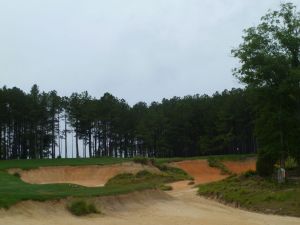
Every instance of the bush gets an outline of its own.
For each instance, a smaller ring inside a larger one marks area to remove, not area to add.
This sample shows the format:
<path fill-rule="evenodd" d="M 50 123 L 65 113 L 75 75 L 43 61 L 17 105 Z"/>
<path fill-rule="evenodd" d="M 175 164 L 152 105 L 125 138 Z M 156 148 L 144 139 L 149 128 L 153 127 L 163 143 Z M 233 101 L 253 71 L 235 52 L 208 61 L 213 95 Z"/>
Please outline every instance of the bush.
<path fill-rule="evenodd" d="M 135 179 L 135 175 L 130 173 L 122 173 L 124 174 L 119 174 L 112 178 L 108 180 L 108 182 L 104 185 L 107 186 L 118 185 L 123 184 L 127 184 L 132 183 Z"/>
<path fill-rule="evenodd" d="M 94 213 L 99 213 L 94 204 L 89 204 L 84 201 L 80 200 L 82 201 L 76 201 L 71 203 L 68 207 L 68 209 L 73 215 L 80 216 L 86 215 Z"/>
<path fill-rule="evenodd" d="M 297 161 L 293 158 L 292 157 L 288 157 L 285 162 L 285 165 L 286 169 L 290 170 L 288 169 L 294 169 L 298 167 Z"/>
<path fill-rule="evenodd" d="M 261 152 L 260 154 L 259 152 L 258 158 L 256 164 L 256 170 L 259 175 L 264 177 L 273 175 L 274 170 L 274 165 L 276 162 L 276 158 L 275 160 L 272 154 L 265 153 Z"/>
<path fill-rule="evenodd" d="M 257 172 L 253 170 L 248 170 L 247 172 L 243 173 L 243 176 L 246 178 L 253 177 L 251 176 L 256 176 L 257 174 Z"/>
<path fill-rule="evenodd" d="M 16 172 L 12 175 L 18 178 L 22 178 L 21 177 L 20 173 Z"/>
<path fill-rule="evenodd" d="M 143 171 L 139 171 L 136 175 L 135 177 L 138 178 L 143 178 L 152 176 L 152 172 L 151 174 L 150 172 L 146 170 L 141 170 Z"/>
<path fill-rule="evenodd" d="M 172 186 L 166 185 L 162 185 L 161 187 L 160 185 L 160 190 L 165 191 L 169 191 L 173 190 Z"/>

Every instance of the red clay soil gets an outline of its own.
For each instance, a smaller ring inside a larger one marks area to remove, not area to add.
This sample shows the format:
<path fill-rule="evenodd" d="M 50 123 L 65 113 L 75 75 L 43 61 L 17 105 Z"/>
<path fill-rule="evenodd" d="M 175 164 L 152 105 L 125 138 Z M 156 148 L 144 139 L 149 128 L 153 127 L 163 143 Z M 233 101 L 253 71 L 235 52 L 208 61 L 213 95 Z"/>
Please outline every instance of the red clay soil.
<path fill-rule="evenodd" d="M 250 170 L 256 171 L 256 159 L 254 158 L 251 159 L 249 159 L 242 161 L 226 161 L 222 162 L 230 171 L 237 174 L 241 174 Z"/>
<path fill-rule="evenodd" d="M 221 180 L 227 177 L 227 175 L 222 175 L 219 169 L 210 167 L 208 164 L 207 160 L 187 160 L 189 161 L 184 161 L 173 163 L 171 164 L 174 166 L 180 168 L 185 171 L 195 179 L 195 184 L 202 184 Z"/>

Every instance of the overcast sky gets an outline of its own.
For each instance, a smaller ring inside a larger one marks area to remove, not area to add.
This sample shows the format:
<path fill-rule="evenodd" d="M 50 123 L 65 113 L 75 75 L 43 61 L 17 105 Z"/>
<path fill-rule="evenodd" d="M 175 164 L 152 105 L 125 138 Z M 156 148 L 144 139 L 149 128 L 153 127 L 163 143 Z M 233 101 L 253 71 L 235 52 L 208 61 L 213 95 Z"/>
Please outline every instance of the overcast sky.
<path fill-rule="evenodd" d="M 105 92 L 109 92 L 120 98 L 124 98 L 131 104 L 141 101 L 151 102 L 175 96 L 182 96 L 190 94 L 210 94 L 214 92 L 241 86 L 232 75 L 231 69 L 238 65 L 236 60 L 230 55 L 230 50 L 241 42 L 242 30 L 259 22 L 260 17 L 266 13 L 268 9 L 277 9 L 280 3 L 287 2 L 275 0 L 105 0 L 0 0 L 0 86 L 6 85 L 10 87 L 16 86 L 26 91 L 35 83 L 39 85 L 41 90 L 48 91 L 55 89 L 62 95 L 69 95 L 73 92 L 79 92 L 87 90 L 92 96 L 99 97 Z M 299 6 L 299 1 L 292 1 Z"/>

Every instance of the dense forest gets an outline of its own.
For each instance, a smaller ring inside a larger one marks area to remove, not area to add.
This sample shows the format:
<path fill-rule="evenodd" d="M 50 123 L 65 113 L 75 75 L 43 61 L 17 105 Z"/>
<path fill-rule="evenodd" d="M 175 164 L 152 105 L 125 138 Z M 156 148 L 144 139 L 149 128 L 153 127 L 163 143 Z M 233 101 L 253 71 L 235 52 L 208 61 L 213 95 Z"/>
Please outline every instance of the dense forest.
<path fill-rule="evenodd" d="M 68 137 L 74 136 L 74 149 L 77 157 L 98 157 L 102 156 L 125 157 L 141 156 L 158 157 L 191 156 L 211 154 L 247 153 L 256 151 L 256 143 L 253 132 L 253 110 L 249 101 L 249 96 L 245 90 L 239 89 L 226 90 L 221 93 L 216 93 L 212 96 L 202 95 L 188 96 L 181 98 L 163 99 L 161 103 L 153 102 L 149 106 L 142 101 L 130 107 L 124 99 L 119 99 L 106 92 L 100 99 L 93 98 L 86 92 L 73 94 L 69 97 L 59 97 L 55 90 L 48 93 L 40 92 L 38 86 L 34 85 L 28 94 L 17 88 L 9 88 L 3 87 L 0 91 L 0 159 L 54 158 L 68 155 Z"/>

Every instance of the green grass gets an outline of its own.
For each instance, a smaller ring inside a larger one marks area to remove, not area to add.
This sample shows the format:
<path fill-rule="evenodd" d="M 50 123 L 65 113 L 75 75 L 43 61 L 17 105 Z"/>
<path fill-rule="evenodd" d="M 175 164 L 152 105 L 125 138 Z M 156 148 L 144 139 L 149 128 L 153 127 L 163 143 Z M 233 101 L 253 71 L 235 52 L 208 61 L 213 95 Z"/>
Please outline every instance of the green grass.
<path fill-rule="evenodd" d="M 256 157 L 256 154 L 239 154 L 237 155 L 229 154 L 227 155 L 214 155 L 213 157 L 221 161 L 238 161 L 245 160 L 249 158 Z M 156 158 L 155 161 L 158 164 L 164 164 L 168 163 L 177 162 L 185 160 L 190 160 L 207 159 L 213 156 L 198 156 L 196 157 L 184 157 L 166 158 Z"/>
<path fill-rule="evenodd" d="M 79 216 L 84 216 L 86 215 L 100 213 L 96 208 L 96 206 L 92 203 L 87 203 L 86 201 L 82 200 L 78 200 L 73 202 L 67 207 L 70 212 L 74 215 Z"/>
<path fill-rule="evenodd" d="M 183 170 L 166 167 L 163 174 L 152 174 L 146 171 L 142 171 L 137 174 L 138 175 L 126 174 L 119 175 L 109 181 L 105 187 L 98 187 L 90 188 L 72 184 L 47 184 L 43 185 L 24 183 L 17 174 L 13 175 L 9 174 L 5 171 L 0 171 L 0 208 L 7 208 L 21 201 L 28 200 L 42 201 L 66 198 L 67 197 L 91 197 L 123 194 L 135 191 L 159 188 L 162 184 L 190 178 Z M 43 165 L 43 166 L 48 165 L 54 166 L 54 163 L 50 164 L 47 162 L 42 162 L 38 159 L 37 163 L 28 163 L 25 165 L 16 165 L 10 164 L 2 165 L 2 168 L 11 168 L 10 167 L 33 168 Z M 70 160 L 64 162 L 73 165 L 89 165 L 93 160 Z M 101 160 L 96 160 L 100 165 L 111 164 L 120 162 L 120 160 L 113 160 L 108 158 Z M 59 160 L 52 160 L 58 163 Z M 60 165 L 67 165 L 63 164 L 60 161 Z"/>
<path fill-rule="evenodd" d="M 300 184 L 295 182 L 290 182 L 286 184 L 280 185 L 270 179 L 270 180 L 259 177 L 252 172 L 238 177 L 234 176 L 222 181 L 199 186 L 199 194 L 204 196 L 217 198 L 221 201 L 255 211 L 283 215 L 296 216 L 300 217 Z"/>
<path fill-rule="evenodd" d="M 0 170 L 5 170 L 11 168 L 32 169 L 40 167 L 53 166 L 73 166 L 96 165 L 105 165 L 114 164 L 131 161 L 135 160 L 127 158 L 127 159 L 107 157 L 103 157 L 99 158 L 90 158 L 84 159 L 86 158 L 74 159 L 47 159 L 25 160 L 6 160 L 0 161 Z M 210 156 L 200 156 L 198 157 L 190 157 L 184 158 L 186 157 L 168 158 L 156 158 L 154 162 L 160 165 L 168 163 L 181 161 L 186 160 L 206 159 Z M 216 158 L 222 160 L 240 160 L 256 156 L 252 154 L 248 154 L 240 155 L 225 155 L 213 156 Z M 138 161 L 144 161 L 143 158 L 134 158 Z"/>
<path fill-rule="evenodd" d="M 221 172 L 223 174 L 228 175 L 232 175 L 232 172 L 217 158 L 213 157 L 209 157 L 208 159 L 208 163 L 210 167 L 218 168 Z"/>
<path fill-rule="evenodd" d="M 90 188 L 72 184 L 44 184 L 46 185 L 29 184 L 24 182 L 17 177 L 9 174 L 5 172 L 0 171 L 0 208 L 8 208 L 18 202 L 26 200 L 44 201 L 49 200 L 60 199 L 65 198 L 70 196 L 77 197 L 91 197 L 98 196 L 115 195 L 128 193 L 134 191 L 156 188 L 155 183 L 151 182 L 147 183 L 141 182 L 143 183 L 131 183 L 127 185 L 117 185 L 106 187 L 98 187 Z"/>
<path fill-rule="evenodd" d="M 108 157 L 100 157 L 102 158 L 80 159 L 48 159 L 26 160 L 10 160 L 0 161 L 0 170 L 5 170 L 11 168 L 32 169 L 40 167 L 53 166 L 74 166 L 95 165 L 105 165 L 114 164 L 131 161 L 133 160 L 131 159 L 114 158 Z"/>
<path fill-rule="evenodd" d="M 183 158 L 161 159 L 156 159 L 154 163 L 163 173 L 162 175 L 156 175 L 143 171 L 134 176 L 126 174 L 130 177 L 121 177 L 127 175 L 121 175 L 110 182 L 104 187 L 98 187 L 90 188 L 72 184 L 48 184 L 42 185 L 25 183 L 20 178 L 19 174 L 11 175 L 4 170 L 11 168 L 32 169 L 44 166 L 72 166 L 95 165 L 106 165 L 132 161 L 132 159 L 123 159 L 103 157 L 104 158 L 80 159 L 63 159 L 23 160 L 0 161 L 0 208 L 7 208 L 21 201 L 28 200 L 42 201 L 66 198 L 69 197 L 91 197 L 123 194 L 135 191 L 158 188 L 165 183 L 182 180 L 190 180 L 194 179 L 191 177 L 181 169 L 170 167 L 163 164 L 170 162 L 179 161 L 189 159 L 203 159 L 207 157 Z M 233 156 L 225 156 L 230 158 Z"/>

